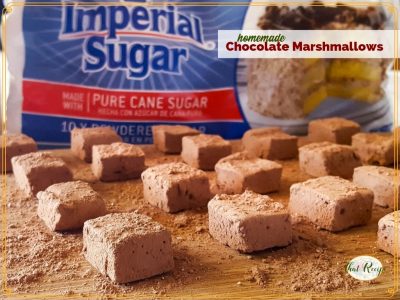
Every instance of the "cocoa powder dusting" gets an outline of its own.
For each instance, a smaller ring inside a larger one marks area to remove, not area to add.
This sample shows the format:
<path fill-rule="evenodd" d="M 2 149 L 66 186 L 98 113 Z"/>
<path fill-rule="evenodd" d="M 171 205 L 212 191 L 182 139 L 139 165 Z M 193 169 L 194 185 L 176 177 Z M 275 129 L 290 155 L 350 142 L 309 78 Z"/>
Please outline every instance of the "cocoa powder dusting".
<path fill-rule="evenodd" d="M 237 293 L 250 297 L 259 295 L 300 293 L 363 294 L 362 289 L 370 284 L 357 281 L 348 276 L 344 269 L 347 262 L 353 257 L 364 254 L 372 255 L 380 259 L 384 265 L 384 272 L 373 285 L 379 293 L 385 294 L 392 277 L 392 257 L 378 250 L 375 245 L 377 220 L 389 211 L 375 206 L 372 220 L 366 227 L 358 227 L 339 234 L 333 234 L 319 229 L 305 221 L 300 221 L 294 224 L 294 243 L 285 248 L 276 248 L 248 255 L 243 255 L 215 241 L 208 233 L 208 217 L 206 208 L 169 214 L 144 202 L 140 180 L 106 183 L 95 181 L 89 165 L 77 159 L 67 150 L 52 151 L 52 153 L 64 159 L 74 174 L 74 178 L 90 182 L 93 188 L 103 196 L 109 212 L 137 212 L 151 217 L 171 231 L 174 253 L 175 267 L 172 272 L 144 280 L 127 284 L 114 284 L 95 270 L 82 256 L 82 230 L 65 233 L 55 233 L 50 231 L 36 215 L 37 200 L 26 196 L 16 188 L 13 175 L 7 175 L 7 243 L 6 248 L 7 286 L 12 292 L 20 294 L 36 294 L 38 299 L 42 299 L 41 294 L 56 294 L 75 299 L 96 294 L 101 299 L 106 299 L 116 294 L 141 296 L 149 298 L 172 297 L 212 293 L 223 298 L 232 297 Z M 281 192 L 268 195 L 274 200 L 287 206 L 290 185 L 310 178 L 299 171 L 297 160 L 278 162 L 284 165 Z M 146 156 L 146 165 L 151 166 L 161 163 L 180 161 L 180 157 L 175 155 L 166 156 L 157 151 L 151 146 L 142 146 Z M 216 193 L 215 172 L 207 172 Z M 235 152 L 240 149 L 240 143 L 234 143 Z"/>
<path fill-rule="evenodd" d="M 254 282 L 258 284 L 259 286 L 266 287 L 268 280 L 268 272 L 266 269 L 259 266 L 256 266 L 252 267 L 249 273 L 251 274 L 246 278 L 251 282 Z"/>
<path fill-rule="evenodd" d="M 290 280 L 290 289 L 293 291 L 306 292 L 310 291 L 317 292 L 326 292 L 341 289 L 349 291 L 360 284 L 360 280 L 359 282 L 346 273 L 342 265 L 337 263 L 332 263 L 332 257 L 323 252 L 325 250 L 320 250 L 302 263 L 299 260 L 299 269 L 293 271 Z"/>

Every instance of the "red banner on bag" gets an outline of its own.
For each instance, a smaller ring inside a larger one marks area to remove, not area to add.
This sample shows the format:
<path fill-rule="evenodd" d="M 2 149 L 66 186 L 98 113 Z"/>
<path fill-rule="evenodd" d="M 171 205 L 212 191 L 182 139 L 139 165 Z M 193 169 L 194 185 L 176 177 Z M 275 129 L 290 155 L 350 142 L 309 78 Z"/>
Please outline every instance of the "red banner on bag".
<path fill-rule="evenodd" d="M 133 91 L 111 90 L 67 84 L 59 84 L 43 81 L 23 80 L 23 111 L 28 113 L 107 120 L 142 121 L 213 121 L 217 120 L 234 121 L 242 120 L 235 98 L 235 90 L 232 88 L 198 91 Z"/>

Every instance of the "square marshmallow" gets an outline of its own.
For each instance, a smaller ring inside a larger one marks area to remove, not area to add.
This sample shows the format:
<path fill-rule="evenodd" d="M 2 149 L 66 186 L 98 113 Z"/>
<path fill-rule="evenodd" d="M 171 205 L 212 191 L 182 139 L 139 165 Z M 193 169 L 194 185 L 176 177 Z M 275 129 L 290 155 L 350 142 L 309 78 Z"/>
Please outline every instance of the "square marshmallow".
<path fill-rule="evenodd" d="M 26 135 L 22 134 L 6 134 L 6 145 L 5 150 L 6 148 L 5 168 L 6 172 L 11 172 L 12 170 L 11 160 L 13 157 L 37 151 L 37 145 L 35 141 L 31 138 Z M 4 161 L 0 160 L 0 168 L 2 168 L 2 162 Z M 1 140 L 5 136 L 0 136 Z"/>
<path fill-rule="evenodd" d="M 395 249 L 397 249 L 397 253 L 400 254 L 400 226 L 397 226 L 397 245 L 395 242 L 395 218 L 394 214 L 397 213 L 397 223 L 400 218 L 400 211 L 396 211 L 386 215 L 380 219 L 378 223 L 377 244 L 378 248 L 393 255 L 395 254 Z"/>
<path fill-rule="evenodd" d="M 52 154 L 45 152 L 34 152 L 18 156 L 12 158 L 12 167 L 16 182 L 20 189 L 24 191 L 28 195 L 33 196 L 37 194 L 37 192 L 45 190 L 48 187 L 53 184 L 72 180 L 72 173 L 62 159 L 54 156 Z"/>
<path fill-rule="evenodd" d="M 123 143 L 113 143 L 109 145 L 94 145 L 92 151 L 92 170 L 94 174 L 99 180 L 106 181 L 115 181 L 139 178 L 142 172 L 145 168 L 145 155 L 143 151 L 140 147 L 131 144 Z"/>
<path fill-rule="evenodd" d="M 252 157 L 252 156 L 245 152 L 239 152 L 226 157 L 220 160 L 215 167 L 217 178 L 217 183 L 221 192 L 228 194 L 237 194 L 242 193 L 247 189 L 251 190 L 257 193 L 263 194 L 279 190 L 282 172 L 282 166 L 274 161 Z"/>
<path fill-rule="evenodd" d="M 200 134 L 201 133 L 197 130 L 188 126 L 178 125 L 155 125 L 157 126 L 152 126 L 153 142 L 156 148 L 164 153 L 177 154 L 181 153 L 182 149 L 182 138 L 185 136 L 191 136 Z"/>
<path fill-rule="evenodd" d="M 317 142 L 322 142 L 326 141 L 339 144 L 344 144 L 351 145 L 351 139 L 353 135 L 360 132 L 360 125 L 356 122 L 341 118 L 334 117 L 334 118 L 317 119 L 310 122 L 308 126 L 308 136 L 310 141 Z"/>
<path fill-rule="evenodd" d="M 53 231 L 63 231 L 82 228 L 85 221 L 101 216 L 106 214 L 106 209 L 104 201 L 101 197 L 88 183 L 81 181 L 70 181 L 49 186 L 45 191 L 41 191 L 37 193 L 38 203 L 38 216 L 42 219 L 49 229 Z"/>
<path fill-rule="evenodd" d="M 352 138 L 352 146 L 354 150 L 361 159 L 363 163 L 368 164 L 375 164 L 384 166 L 388 165 L 392 165 L 394 162 L 394 141 L 393 134 L 389 133 L 357 133 Z"/>
<path fill-rule="evenodd" d="M 187 136 L 182 139 L 182 151 L 181 155 L 184 162 L 185 162 L 193 167 L 198 168 L 204 170 L 214 170 L 215 164 L 222 158 L 231 154 L 232 152 L 232 148 L 230 142 L 225 140 L 217 135 L 200 134 L 195 136 Z"/>
<path fill-rule="evenodd" d="M 140 280 L 173 270 L 174 264 L 170 233 L 160 224 L 154 221 L 150 218 L 144 215 L 133 213 L 113 213 L 94 219 L 85 222 L 83 230 L 83 253 L 88 262 L 101 273 L 117 283 L 125 283 Z"/>
<path fill-rule="evenodd" d="M 368 189 L 359 186 L 349 181 L 338 177 L 330 176 L 326 176 L 291 185 L 290 192 L 289 210 L 292 215 L 304 216 L 317 225 L 322 228 L 334 232 L 343 230 L 354 226 L 366 224 L 371 218 L 373 199 L 373 192 Z"/>
<path fill-rule="evenodd" d="M 297 147 L 298 137 L 287 134 L 280 129 L 281 128 L 272 127 L 270 128 L 261 128 L 253 129 L 246 131 L 242 139 L 242 143 L 245 150 L 249 152 L 252 155 L 263 158 L 267 159 L 276 160 L 282 160 L 295 158 L 299 152 Z"/>
<path fill-rule="evenodd" d="M 329 175 L 338 176 L 345 178 L 351 178 L 353 174 L 354 169 L 362 164 L 359 159 L 355 154 L 351 146 L 334 144 L 329 142 L 322 142 L 320 143 L 314 143 L 303 146 L 299 150 L 299 162 L 301 170 L 312 176 L 317 177 Z"/>
<path fill-rule="evenodd" d="M 249 253 L 279 246 L 288 246 L 292 241 L 292 232 L 290 216 L 282 204 L 273 201 L 270 197 L 257 194 L 251 191 L 247 191 L 242 194 L 230 195 L 223 194 L 217 195 L 208 203 L 209 219 L 209 232 L 218 241 L 228 246 L 241 252 Z"/>
<path fill-rule="evenodd" d="M 196 208 L 206 206 L 211 197 L 209 184 L 209 180 L 206 173 L 200 170 L 191 167 L 183 163 L 171 163 L 159 165 L 149 168 L 141 174 L 142 178 L 144 194 L 144 199 L 151 204 L 160 208 L 167 212 L 177 212 L 183 210 Z"/>
<path fill-rule="evenodd" d="M 367 188 L 374 192 L 374 203 L 386 207 L 394 208 L 395 194 L 395 187 L 397 187 L 397 193 L 400 193 L 400 183 L 395 181 L 395 170 L 390 168 L 379 166 L 363 166 L 355 169 L 353 176 L 353 182 L 359 185 Z"/>
<path fill-rule="evenodd" d="M 88 163 L 92 162 L 92 146 L 94 145 L 109 144 L 122 141 L 121 137 L 110 127 L 94 127 L 92 128 L 76 128 L 71 131 L 71 151 L 78 157 Z"/>

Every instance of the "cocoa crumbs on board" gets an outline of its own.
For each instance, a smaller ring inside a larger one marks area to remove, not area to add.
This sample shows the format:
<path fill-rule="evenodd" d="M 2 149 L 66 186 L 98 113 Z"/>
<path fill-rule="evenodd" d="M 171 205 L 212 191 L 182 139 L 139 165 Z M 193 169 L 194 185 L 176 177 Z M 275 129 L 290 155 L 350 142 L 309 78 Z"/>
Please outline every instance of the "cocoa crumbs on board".
<path fill-rule="evenodd" d="M 94 270 L 82 256 L 82 235 L 80 230 L 61 234 L 50 232 L 36 215 L 37 200 L 27 197 L 17 189 L 12 175 L 7 175 L 7 242 L 6 247 L 7 285 L 13 292 L 21 294 L 37 294 L 37 299 L 41 299 L 40 293 L 56 294 L 75 299 L 99 293 L 101 299 L 108 299 L 117 294 L 129 295 L 133 294 L 137 297 L 156 298 L 213 293 L 223 298 L 239 295 L 252 297 L 270 294 L 307 293 L 323 293 L 361 295 L 367 291 L 371 296 L 371 286 L 384 296 L 390 286 L 392 275 L 392 257 L 378 250 L 375 245 L 377 220 L 389 210 L 374 206 L 373 219 L 367 226 L 354 228 L 340 234 L 334 234 L 321 230 L 304 220 L 295 220 L 293 244 L 285 248 L 276 248 L 248 255 L 241 254 L 218 243 L 208 233 L 208 220 L 206 208 L 168 214 L 144 202 L 140 180 L 105 183 L 96 181 L 87 164 L 77 159 L 67 150 L 59 150 L 52 153 L 63 158 L 72 170 L 75 178 L 91 182 L 94 189 L 102 195 L 110 212 L 134 211 L 151 217 L 168 228 L 172 232 L 175 263 L 175 268 L 172 272 L 137 282 L 122 285 L 114 284 Z M 344 270 L 346 263 L 355 256 L 364 254 L 373 255 L 382 261 L 385 271 L 373 284 L 354 281 Z M 281 192 L 269 194 L 275 200 L 287 205 L 289 188 L 292 183 L 310 178 L 298 170 L 297 160 L 280 162 L 284 167 Z M 150 146 L 144 146 L 147 166 L 180 160 L 179 156 L 165 156 Z M 214 172 L 208 172 L 214 192 L 218 192 Z M 240 147 L 238 144 L 234 144 L 236 152 Z"/>
<path fill-rule="evenodd" d="M 264 267 L 257 266 L 253 266 L 250 270 L 249 275 L 247 278 L 250 282 L 254 282 L 258 284 L 259 286 L 266 287 L 268 280 L 268 270 Z"/>

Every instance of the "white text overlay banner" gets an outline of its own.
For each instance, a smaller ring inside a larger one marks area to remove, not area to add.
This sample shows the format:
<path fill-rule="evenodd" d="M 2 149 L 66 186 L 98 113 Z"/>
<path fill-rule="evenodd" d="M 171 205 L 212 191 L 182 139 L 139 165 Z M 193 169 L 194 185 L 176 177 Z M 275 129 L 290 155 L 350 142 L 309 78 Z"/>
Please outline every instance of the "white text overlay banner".
<path fill-rule="evenodd" d="M 218 57 L 221 58 L 365 58 L 392 59 L 397 56 L 397 50 L 395 46 L 395 41 L 397 34 L 395 30 L 218 30 Z"/>

